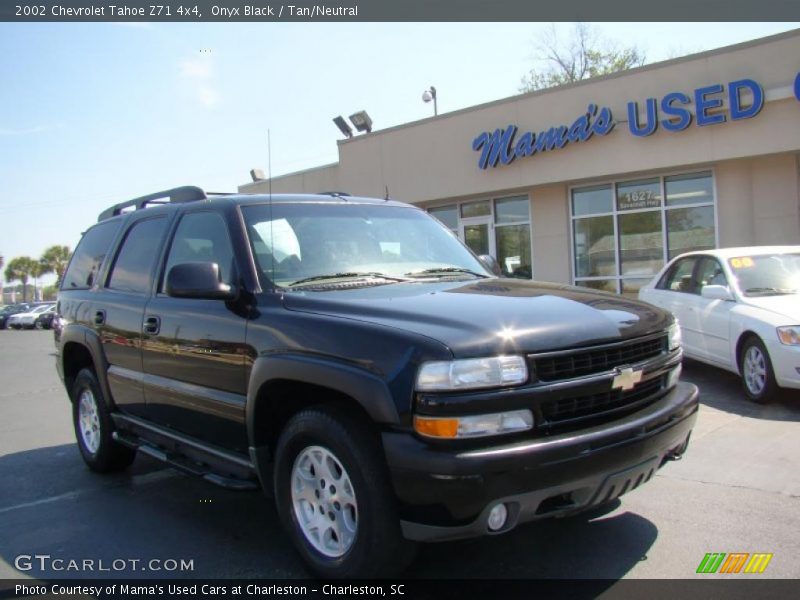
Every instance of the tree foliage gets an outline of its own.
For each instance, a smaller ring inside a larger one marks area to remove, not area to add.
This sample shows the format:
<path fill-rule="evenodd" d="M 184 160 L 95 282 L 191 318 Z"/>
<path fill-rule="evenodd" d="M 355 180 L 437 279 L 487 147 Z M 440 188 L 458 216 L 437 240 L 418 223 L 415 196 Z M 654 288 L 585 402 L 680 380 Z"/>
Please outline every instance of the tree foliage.
<path fill-rule="evenodd" d="M 8 282 L 15 281 L 21 281 L 23 288 L 23 302 L 27 302 L 27 286 L 29 279 L 33 276 L 38 278 L 39 266 L 39 262 L 27 256 L 16 257 L 10 260 L 5 270 L 5 277 Z"/>
<path fill-rule="evenodd" d="M 553 25 L 535 45 L 536 59 L 545 63 L 544 67 L 531 69 L 521 80 L 519 92 L 527 92 L 543 89 L 626 70 L 643 65 L 645 61 L 645 53 L 636 46 L 622 47 L 614 42 L 602 38 L 588 24 L 576 23 L 569 40 L 565 44 L 559 38 Z"/>
<path fill-rule="evenodd" d="M 40 260 L 43 269 L 40 274 L 51 273 L 55 273 L 59 283 L 61 281 L 71 254 L 69 246 L 55 245 L 46 249 Z"/>

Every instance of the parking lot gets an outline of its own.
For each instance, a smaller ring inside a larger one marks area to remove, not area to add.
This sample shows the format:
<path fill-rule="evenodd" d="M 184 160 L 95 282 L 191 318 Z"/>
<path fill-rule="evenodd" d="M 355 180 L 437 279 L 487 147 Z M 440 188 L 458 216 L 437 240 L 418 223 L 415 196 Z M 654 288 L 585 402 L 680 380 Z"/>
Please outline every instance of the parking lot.
<path fill-rule="evenodd" d="M 256 492 L 231 492 L 165 468 L 161 464 L 140 456 L 129 471 L 111 476 L 97 476 L 86 469 L 74 443 L 69 403 L 55 371 L 51 331 L 2 331 L 0 340 L 0 577 L 133 577 L 276 578 L 308 576 L 283 533 L 270 500 Z M 666 465 L 650 483 L 624 496 L 611 512 L 531 524 L 503 536 L 424 546 L 408 574 L 412 577 L 561 578 L 655 578 L 732 577 L 694 574 L 706 552 L 766 552 L 774 555 L 765 572 L 751 577 L 800 578 L 800 394 L 794 393 L 779 402 L 763 407 L 745 401 L 734 375 L 695 363 L 684 364 L 684 378 L 700 386 L 702 407 L 689 450 L 683 460 Z M 18 556 L 40 554 L 66 560 L 127 561 L 125 570 L 97 572 L 54 571 L 52 565 L 15 568 Z M 191 571 L 172 570 L 169 560 L 191 562 Z"/>

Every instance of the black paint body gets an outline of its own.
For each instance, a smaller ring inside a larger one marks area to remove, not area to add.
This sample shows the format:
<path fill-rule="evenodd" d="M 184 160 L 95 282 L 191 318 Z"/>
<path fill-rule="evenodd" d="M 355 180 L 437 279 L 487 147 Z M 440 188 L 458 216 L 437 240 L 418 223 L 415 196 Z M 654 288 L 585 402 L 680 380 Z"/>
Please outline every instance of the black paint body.
<path fill-rule="evenodd" d="M 655 411 L 651 436 L 639 410 L 570 428 L 539 426 L 521 435 L 466 441 L 428 441 L 413 432 L 413 414 L 441 415 L 491 413 L 525 407 L 535 409 L 543 401 L 609 390 L 611 380 L 593 381 L 560 391 L 530 375 L 528 383 L 514 388 L 465 393 L 418 394 L 413 390 L 418 367 L 425 361 L 513 354 L 526 355 L 613 344 L 664 333 L 673 321 L 669 314 L 641 302 L 569 286 L 498 278 L 424 280 L 341 290 L 274 289 L 257 274 L 240 209 L 242 204 L 268 202 L 268 197 L 235 196 L 149 208 L 118 217 L 121 227 L 90 289 L 60 291 L 58 311 L 64 328 L 58 335 L 58 369 L 69 388 L 79 356 L 89 356 L 112 408 L 251 461 L 266 488 L 270 455 L 268 398 L 261 392 L 277 381 L 310 383 L 352 400 L 380 432 L 407 536 L 419 539 L 441 539 L 481 533 L 470 527 L 453 535 L 441 533 L 436 527 L 461 527 L 481 519 L 490 501 L 536 490 L 563 492 L 569 481 L 605 477 L 647 459 L 662 461 L 685 442 L 696 416 L 697 390 L 685 383 L 651 397 L 647 410 Z M 162 292 L 167 249 L 182 213 L 214 210 L 223 216 L 234 248 L 237 296 L 228 300 L 173 298 Z M 165 213 L 169 223 L 165 240 L 152 246 L 157 265 L 148 294 L 128 294 L 106 289 L 106 280 L 115 252 L 129 227 L 144 215 Z M 394 202 L 312 196 L 305 197 L 275 196 L 272 203 L 310 202 L 404 206 Z M 665 377 L 679 363 L 680 353 L 664 351 L 645 371 L 646 377 Z M 529 520 L 525 500 L 519 503 L 518 520 Z M 581 506 L 598 503 L 589 497 Z"/>

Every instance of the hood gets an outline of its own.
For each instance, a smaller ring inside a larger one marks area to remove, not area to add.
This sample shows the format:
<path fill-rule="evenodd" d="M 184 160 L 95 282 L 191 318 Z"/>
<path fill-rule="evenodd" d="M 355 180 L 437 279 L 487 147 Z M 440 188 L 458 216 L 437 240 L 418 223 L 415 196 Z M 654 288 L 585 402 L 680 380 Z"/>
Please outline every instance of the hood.
<path fill-rule="evenodd" d="M 800 324 L 800 296 L 797 294 L 752 297 L 744 297 L 744 302 L 749 305 L 772 312 L 787 319 L 787 324 Z"/>
<path fill-rule="evenodd" d="M 576 287 L 510 279 L 489 279 L 464 281 L 401 283 L 346 290 L 316 291 L 295 291 L 284 294 L 283 301 L 287 309 L 361 320 L 413 332 L 442 342 L 458 357 L 555 350 L 622 340 L 661 331 L 673 321 L 669 314 L 649 304 L 619 296 Z"/>

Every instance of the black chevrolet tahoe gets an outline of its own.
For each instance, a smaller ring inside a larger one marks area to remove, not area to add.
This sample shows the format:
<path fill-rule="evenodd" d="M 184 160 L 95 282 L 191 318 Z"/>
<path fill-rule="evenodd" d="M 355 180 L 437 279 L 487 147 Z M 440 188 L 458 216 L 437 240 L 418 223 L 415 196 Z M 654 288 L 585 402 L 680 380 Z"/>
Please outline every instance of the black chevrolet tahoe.
<path fill-rule="evenodd" d="M 685 452 L 698 409 L 697 387 L 680 381 L 680 329 L 669 314 L 644 303 L 583 288 L 499 277 L 491 257 L 476 257 L 449 230 L 423 210 L 400 202 L 352 197 L 338 193 L 311 195 L 208 195 L 197 187 L 183 187 L 118 204 L 105 211 L 80 241 L 63 278 L 58 300 L 57 367 L 71 400 L 78 448 L 89 468 L 102 473 L 128 467 L 137 451 L 232 490 L 261 488 L 271 496 L 299 553 L 316 574 L 326 577 L 374 577 L 399 571 L 411 560 L 415 543 L 500 534 L 535 519 L 574 514 L 608 502 L 650 480 L 661 465 Z"/>

